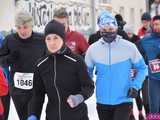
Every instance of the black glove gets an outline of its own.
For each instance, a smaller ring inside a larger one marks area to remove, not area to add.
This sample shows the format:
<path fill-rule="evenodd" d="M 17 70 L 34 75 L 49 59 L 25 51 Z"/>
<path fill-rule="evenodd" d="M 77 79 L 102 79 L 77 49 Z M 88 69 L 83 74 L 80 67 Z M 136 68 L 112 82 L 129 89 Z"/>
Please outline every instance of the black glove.
<path fill-rule="evenodd" d="M 156 58 L 160 59 L 160 53 L 159 53 Z"/>
<path fill-rule="evenodd" d="M 20 55 L 19 51 L 13 51 L 15 52 L 11 52 L 11 53 L 8 57 L 6 61 L 8 65 L 10 65 L 16 62 Z"/>
<path fill-rule="evenodd" d="M 127 95 L 128 97 L 132 98 L 136 98 L 138 95 L 138 91 L 134 88 L 129 88 Z"/>

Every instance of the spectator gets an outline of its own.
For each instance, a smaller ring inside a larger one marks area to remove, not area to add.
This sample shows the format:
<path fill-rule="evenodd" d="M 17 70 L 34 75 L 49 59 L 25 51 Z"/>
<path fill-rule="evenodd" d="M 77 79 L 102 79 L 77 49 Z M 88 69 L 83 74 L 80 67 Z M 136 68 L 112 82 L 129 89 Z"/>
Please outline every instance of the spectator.
<path fill-rule="evenodd" d="M 125 27 L 123 26 L 127 23 L 123 20 L 123 16 L 122 18 L 121 14 L 116 14 L 115 16 L 118 26 L 117 34 L 119 35 L 124 39 L 128 40 L 128 37 L 126 33 L 123 28 Z"/>
<path fill-rule="evenodd" d="M 143 13 L 142 17 L 141 15 L 142 26 L 138 31 L 138 35 L 142 40 L 143 37 L 151 32 L 151 17 L 149 13 L 148 12 L 144 12 L 146 13 Z"/>
<path fill-rule="evenodd" d="M 97 32 L 90 35 L 89 38 L 88 42 L 89 44 L 90 45 L 97 41 L 101 38 L 101 34 L 100 30 L 98 31 Z"/>
<path fill-rule="evenodd" d="M 72 31 L 69 27 L 69 16 L 65 8 L 61 8 L 57 9 L 54 13 L 54 19 L 58 21 L 64 25 L 65 27 L 65 40 L 67 41 L 65 41 L 68 47 L 75 53 L 80 55 L 84 55 L 89 45 L 88 45 L 87 41 L 83 35 L 76 31 Z"/>

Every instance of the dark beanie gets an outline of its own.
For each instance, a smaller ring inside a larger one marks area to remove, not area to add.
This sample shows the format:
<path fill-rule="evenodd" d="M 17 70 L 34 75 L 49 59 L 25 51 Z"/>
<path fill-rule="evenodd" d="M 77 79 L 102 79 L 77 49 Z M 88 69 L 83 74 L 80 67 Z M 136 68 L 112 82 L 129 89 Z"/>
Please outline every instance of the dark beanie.
<path fill-rule="evenodd" d="M 116 14 L 115 17 L 117 21 L 123 21 L 123 18 L 121 14 Z"/>
<path fill-rule="evenodd" d="M 64 41 L 65 37 L 65 29 L 64 25 L 55 20 L 50 21 L 45 27 L 45 30 L 44 31 L 45 37 L 50 34 L 56 34 L 62 38 Z"/>
<path fill-rule="evenodd" d="M 160 20 L 160 15 L 157 15 L 153 17 L 153 21 L 158 20 Z"/>
<path fill-rule="evenodd" d="M 151 20 L 151 16 L 150 13 L 146 12 L 142 14 L 141 19 L 141 20 L 145 20 L 150 21 Z"/>

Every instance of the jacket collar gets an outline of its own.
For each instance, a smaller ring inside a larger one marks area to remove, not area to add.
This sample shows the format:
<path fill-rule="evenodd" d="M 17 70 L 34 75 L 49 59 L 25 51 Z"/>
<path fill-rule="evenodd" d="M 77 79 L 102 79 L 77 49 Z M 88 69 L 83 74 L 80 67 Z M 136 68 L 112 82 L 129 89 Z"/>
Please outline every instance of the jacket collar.
<path fill-rule="evenodd" d="M 103 40 L 103 37 L 102 37 L 98 40 L 103 44 L 110 45 L 108 44 L 112 45 L 117 44 L 117 43 L 121 38 L 122 40 L 122 37 L 118 35 L 117 36 L 116 38 L 113 42 L 109 43 L 108 43 Z"/>

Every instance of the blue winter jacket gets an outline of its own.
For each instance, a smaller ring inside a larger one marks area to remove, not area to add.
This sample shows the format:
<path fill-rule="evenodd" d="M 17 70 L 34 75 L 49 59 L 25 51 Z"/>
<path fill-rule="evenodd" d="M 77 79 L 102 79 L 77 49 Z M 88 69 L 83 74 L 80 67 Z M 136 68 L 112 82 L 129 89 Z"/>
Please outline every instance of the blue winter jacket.
<path fill-rule="evenodd" d="M 160 55 L 160 35 L 156 35 L 155 33 L 151 33 L 150 35 L 145 37 L 141 40 L 140 40 L 139 44 L 141 48 L 141 50 L 143 50 L 142 52 L 144 55 L 148 64 L 150 63 L 150 61 L 157 59 L 157 56 Z M 153 80 L 160 80 L 160 72 L 156 73 L 152 73 L 150 69 L 150 67 L 148 67 L 149 69 L 149 78 L 151 78 Z"/>
<path fill-rule="evenodd" d="M 2 45 L 2 43 L 4 39 L 4 35 L 3 37 L 2 33 L 0 33 L 0 48 Z"/>
<path fill-rule="evenodd" d="M 143 58 L 134 44 L 128 41 L 123 39 L 119 36 L 117 36 L 116 40 L 110 44 L 104 42 L 103 38 L 100 39 L 89 47 L 86 53 L 85 59 L 86 65 L 87 63 L 89 73 L 92 78 L 93 76 L 94 67 L 96 70 L 96 95 L 97 103 L 108 105 L 115 105 L 120 104 L 126 102 L 132 102 L 132 98 L 127 97 L 127 93 L 129 88 L 132 87 L 138 90 L 142 87 L 142 84 L 148 72 L 147 67 L 145 63 Z M 137 72 L 136 76 L 133 80 L 131 77 L 131 68 L 135 68 Z"/>

